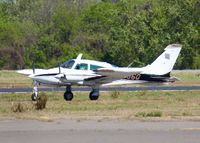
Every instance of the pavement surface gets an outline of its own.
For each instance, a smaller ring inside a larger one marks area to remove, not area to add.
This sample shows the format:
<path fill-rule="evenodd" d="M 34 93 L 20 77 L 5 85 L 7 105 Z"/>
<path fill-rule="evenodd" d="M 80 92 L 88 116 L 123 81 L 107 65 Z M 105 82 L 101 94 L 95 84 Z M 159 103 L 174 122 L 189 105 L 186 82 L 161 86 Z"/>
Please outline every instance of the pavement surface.
<path fill-rule="evenodd" d="M 190 121 L 150 121 L 146 122 L 138 121 L 127 121 L 111 120 L 107 121 L 81 120 L 63 120 L 65 119 L 51 122 L 46 122 L 31 120 L 4 120 L 0 121 L 0 142 L 3 143 L 66 143 L 135 143 L 196 143 L 200 143 L 200 122 Z"/>
<path fill-rule="evenodd" d="M 200 86 L 150 86 L 148 87 L 104 87 L 100 88 L 100 91 L 142 91 L 146 90 L 151 91 L 173 91 L 196 90 L 200 90 Z M 9 93 L 26 92 L 31 92 L 34 90 L 31 88 L 0 88 L 0 93 Z M 42 92 L 50 92 L 59 91 L 63 92 L 67 89 L 63 88 L 39 88 L 38 90 Z M 72 91 L 78 91 L 87 92 L 91 91 L 91 88 L 87 87 L 72 87 Z"/>

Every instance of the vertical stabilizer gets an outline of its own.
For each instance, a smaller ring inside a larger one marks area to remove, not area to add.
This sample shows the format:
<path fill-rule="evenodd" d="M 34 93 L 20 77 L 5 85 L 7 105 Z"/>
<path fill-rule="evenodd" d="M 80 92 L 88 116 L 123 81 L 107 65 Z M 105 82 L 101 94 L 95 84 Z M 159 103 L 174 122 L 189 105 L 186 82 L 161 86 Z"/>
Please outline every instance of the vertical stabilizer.
<path fill-rule="evenodd" d="M 178 44 L 171 44 L 166 47 L 164 52 L 151 64 L 146 66 L 145 68 L 144 66 L 144 72 L 142 73 L 147 74 L 160 75 L 164 75 L 172 71 L 173 68 L 176 61 L 181 50 L 181 48 L 182 46 Z"/>

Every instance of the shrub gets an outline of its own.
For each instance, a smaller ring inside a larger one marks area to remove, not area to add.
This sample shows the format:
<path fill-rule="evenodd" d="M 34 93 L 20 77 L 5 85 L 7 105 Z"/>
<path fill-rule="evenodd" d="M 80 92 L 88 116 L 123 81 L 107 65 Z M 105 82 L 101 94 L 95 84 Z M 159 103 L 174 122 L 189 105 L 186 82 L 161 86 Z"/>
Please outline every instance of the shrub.
<path fill-rule="evenodd" d="M 119 97 L 120 93 L 121 92 L 115 91 L 111 93 L 111 98 L 113 99 L 117 99 Z"/>
<path fill-rule="evenodd" d="M 146 114 L 146 117 L 161 117 L 162 116 L 162 112 L 158 111 L 154 111 L 156 112 L 151 112 Z"/>
<path fill-rule="evenodd" d="M 41 93 L 38 97 L 35 105 L 36 109 L 37 110 L 41 110 L 45 108 L 46 108 L 46 104 L 48 99 L 46 94 L 45 93 Z"/>
<path fill-rule="evenodd" d="M 11 108 L 12 111 L 15 112 L 24 112 L 25 109 L 22 103 L 18 102 L 20 103 L 14 103 Z"/>
<path fill-rule="evenodd" d="M 155 112 L 148 112 L 150 113 L 143 112 L 139 112 L 134 116 L 139 117 L 161 117 L 162 116 L 162 112 L 158 111 L 153 111 Z"/>
<path fill-rule="evenodd" d="M 146 96 L 147 94 L 147 92 L 145 91 L 140 91 L 142 92 L 138 92 L 137 96 Z"/>

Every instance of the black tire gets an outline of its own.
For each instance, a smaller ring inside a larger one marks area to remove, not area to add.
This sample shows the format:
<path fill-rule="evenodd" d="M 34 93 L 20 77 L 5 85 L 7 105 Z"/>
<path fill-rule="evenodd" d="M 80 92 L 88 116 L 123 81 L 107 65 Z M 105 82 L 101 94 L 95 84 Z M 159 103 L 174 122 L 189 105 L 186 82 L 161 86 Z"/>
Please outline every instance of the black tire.
<path fill-rule="evenodd" d="M 36 101 L 37 99 L 37 97 L 35 93 L 33 93 L 31 97 L 32 101 Z"/>
<path fill-rule="evenodd" d="M 71 92 L 65 92 L 64 95 L 64 99 L 67 101 L 71 101 L 73 98 L 73 93 Z"/>
<path fill-rule="evenodd" d="M 89 96 L 90 100 L 94 100 L 92 101 L 97 100 L 98 100 L 99 96 L 99 93 L 97 92 L 92 91 Z"/>

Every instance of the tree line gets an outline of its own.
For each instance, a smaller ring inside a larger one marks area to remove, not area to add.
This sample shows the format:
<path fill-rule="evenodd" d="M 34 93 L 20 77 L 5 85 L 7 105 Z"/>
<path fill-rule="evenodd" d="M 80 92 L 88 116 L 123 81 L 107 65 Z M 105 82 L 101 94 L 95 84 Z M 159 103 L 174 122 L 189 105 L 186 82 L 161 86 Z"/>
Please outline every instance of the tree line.
<path fill-rule="evenodd" d="M 57 66 L 68 59 L 75 58 L 79 53 L 83 53 L 85 58 L 104 61 L 121 66 L 128 66 L 131 62 L 133 67 L 138 66 L 143 66 L 153 61 L 163 50 L 168 45 L 174 43 L 182 44 L 182 49 L 181 54 L 176 64 L 176 69 L 195 69 L 200 68 L 200 0 L 14 0 L 0 1 L 0 69 L 10 69 L 31 68 L 34 60 L 37 68 L 47 68 Z"/>

